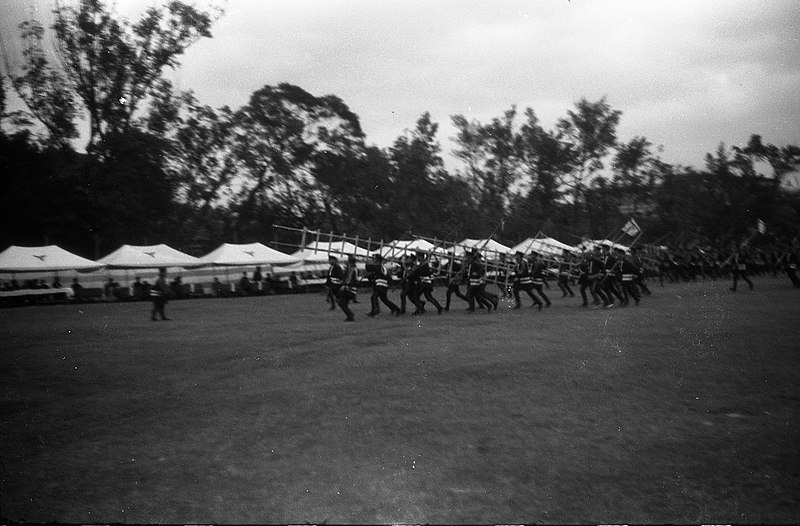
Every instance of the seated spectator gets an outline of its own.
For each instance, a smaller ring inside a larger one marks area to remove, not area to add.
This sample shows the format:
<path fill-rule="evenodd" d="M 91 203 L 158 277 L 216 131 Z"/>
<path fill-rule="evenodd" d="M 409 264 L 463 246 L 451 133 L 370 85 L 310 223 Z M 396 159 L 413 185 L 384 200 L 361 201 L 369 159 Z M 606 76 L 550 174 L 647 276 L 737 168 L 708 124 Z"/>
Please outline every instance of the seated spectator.
<path fill-rule="evenodd" d="M 75 296 L 78 297 L 80 296 L 83 290 L 83 286 L 79 284 L 78 279 L 77 277 L 73 279 L 72 287 L 71 287 Z"/>
<path fill-rule="evenodd" d="M 12 278 L 10 288 L 11 286 L 11 290 L 18 290 L 21 288 L 19 284 L 16 279 L 13 279 Z"/>
<path fill-rule="evenodd" d="M 139 276 L 136 276 L 134 282 L 132 286 L 132 295 L 135 300 L 140 300 L 145 298 L 143 289 L 143 285 Z"/>
<path fill-rule="evenodd" d="M 113 280 L 113 278 L 109 277 L 107 283 L 105 284 L 104 291 L 106 298 L 111 298 L 113 295 L 117 285 Z"/>
<path fill-rule="evenodd" d="M 185 296 L 183 288 L 182 277 L 179 275 L 177 275 L 170 284 L 171 289 L 173 297 L 180 299 L 185 299 Z"/>
<path fill-rule="evenodd" d="M 263 293 L 267 294 L 275 294 L 276 290 L 277 280 L 273 277 L 271 273 L 267 273 L 265 280 L 265 285 Z"/>
<path fill-rule="evenodd" d="M 242 295 L 246 295 L 250 294 L 251 290 L 251 283 L 247 275 L 247 272 L 245 271 L 242 276 L 240 280 L 240 292 Z"/>
<path fill-rule="evenodd" d="M 224 285 L 222 284 L 217 276 L 213 278 L 212 287 L 213 295 L 216 297 L 221 297 L 225 295 Z"/>
<path fill-rule="evenodd" d="M 2 288 L 3 291 L 8 291 L 12 290 L 11 285 L 9 282 L 4 282 Z"/>
<path fill-rule="evenodd" d="M 59 278 L 56 276 L 52 284 L 52 288 L 61 288 L 62 286 Z"/>
<path fill-rule="evenodd" d="M 36 288 L 43 289 L 48 289 L 50 288 L 47 284 L 44 279 L 40 279 L 39 282 L 38 287 Z"/>

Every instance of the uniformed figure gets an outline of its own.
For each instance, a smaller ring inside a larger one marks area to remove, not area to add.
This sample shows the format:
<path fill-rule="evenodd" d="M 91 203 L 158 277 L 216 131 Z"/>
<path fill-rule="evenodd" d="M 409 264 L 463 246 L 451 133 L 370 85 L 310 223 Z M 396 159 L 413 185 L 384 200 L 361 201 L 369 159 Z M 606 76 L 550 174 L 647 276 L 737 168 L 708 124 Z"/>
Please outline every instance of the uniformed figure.
<path fill-rule="evenodd" d="M 379 253 L 374 256 L 374 263 L 366 269 L 370 272 L 373 283 L 373 292 L 371 298 L 371 310 L 368 315 L 372 317 L 380 313 L 379 300 L 390 309 L 391 314 L 398 315 L 401 309 L 388 298 L 387 293 L 391 277 L 389 269 L 386 263 L 384 263 L 383 258 Z"/>
<path fill-rule="evenodd" d="M 565 249 L 562 253 L 562 255 L 558 260 L 558 285 L 562 293 L 562 297 L 574 297 L 574 294 L 570 287 L 570 282 L 573 263 L 573 257 L 569 251 Z"/>
<path fill-rule="evenodd" d="M 493 306 L 496 311 L 499 300 L 495 297 L 493 300 L 491 296 L 485 292 L 485 267 L 480 254 L 477 249 L 473 249 L 466 261 L 468 282 L 467 295 L 469 306 L 467 310 L 474 313 L 476 301 L 487 308 L 487 312 L 491 312 Z"/>
<path fill-rule="evenodd" d="M 630 247 L 630 262 L 637 268 L 634 280 L 635 285 L 646 295 L 650 295 L 651 293 L 646 283 L 645 278 L 644 263 L 636 248 L 634 247 Z"/>
<path fill-rule="evenodd" d="M 169 320 L 165 314 L 165 307 L 171 290 L 166 278 L 167 276 L 167 269 L 162 267 L 159 271 L 158 277 L 155 283 L 150 289 L 149 294 L 152 301 L 151 321 L 157 321 L 157 313 L 161 318 L 163 320 Z"/>
<path fill-rule="evenodd" d="M 450 274 L 447 281 L 447 285 L 445 310 L 449 310 L 452 296 L 454 295 L 468 303 L 468 298 L 460 290 L 460 285 L 465 276 L 466 267 L 453 258 L 450 264 Z"/>
<path fill-rule="evenodd" d="M 399 280 L 400 288 L 400 314 L 406 314 L 407 301 L 411 301 L 415 306 L 415 308 L 419 308 L 415 302 L 415 284 L 409 276 L 412 268 L 416 265 L 416 256 L 413 254 L 403 256 L 397 276 Z"/>
<path fill-rule="evenodd" d="M 582 304 L 578 307 L 585 308 L 588 306 L 588 300 L 586 292 L 587 288 L 592 293 L 594 300 L 594 294 L 591 290 L 591 285 L 589 280 L 590 252 L 586 252 L 582 254 L 580 261 L 577 266 L 579 291 L 582 298 Z"/>
<path fill-rule="evenodd" d="M 438 315 L 442 313 L 443 309 L 442 305 L 432 296 L 433 286 L 433 271 L 430 264 L 428 255 L 424 252 L 420 251 L 416 253 L 416 264 L 411 270 L 408 277 L 413 284 L 413 301 L 416 307 L 415 315 L 423 314 L 426 311 L 424 307 L 425 303 L 420 300 L 423 294 L 426 300 L 436 307 Z"/>
<path fill-rule="evenodd" d="M 739 250 L 734 246 L 732 256 L 733 283 L 730 289 L 733 293 L 737 291 L 738 280 L 741 279 L 748 283 L 751 291 L 755 288 L 749 277 L 747 262 L 748 264 L 748 255 L 745 249 Z"/>
<path fill-rule="evenodd" d="M 349 302 L 355 299 L 357 292 L 359 278 L 356 266 L 356 259 L 354 255 L 350 255 L 346 266 L 344 270 L 344 277 L 338 292 L 338 303 L 341 309 L 346 315 L 345 321 L 354 321 L 354 315 L 348 306 Z"/>
<path fill-rule="evenodd" d="M 541 309 L 542 304 L 539 298 L 532 293 L 533 285 L 529 262 L 521 251 L 515 253 L 515 265 L 513 268 L 513 277 L 512 290 L 515 303 L 514 309 L 519 309 L 521 305 L 520 291 L 524 291 L 532 300 L 534 305 Z"/>
<path fill-rule="evenodd" d="M 609 245 L 603 245 L 602 252 L 603 270 L 603 274 L 601 282 L 601 287 L 606 297 L 605 307 L 609 308 L 614 306 L 614 296 L 622 303 L 623 298 L 617 287 L 617 258 L 612 255 Z"/>
<path fill-rule="evenodd" d="M 604 275 L 604 266 L 600 247 L 595 245 L 589 258 L 588 275 L 588 283 L 593 299 L 593 305 L 597 306 L 602 302 L 605 306 L 609 303 L 602 286 L 602 279 Z"/>
<path fill-rule="evenodd" d="M 800 265 L 800 257 L 795 249 L 790 249 L 787 255 L 786 260 L 785 270 L 788 276 L 792 282 L 794 288 L 800 288 L 800 278 L 798 278 L 797 273 L 798 265 Z"/>
<path fill-rule="evenodd" d="M 332 255 L 329 255 L 329 267 L 326 280 L 326 286 L 328 291 L 327 298 L 330 304 L 330 311 L 336 308 L 339 289 L 341 288 L 344 276 L 344 271 L 338 262 L 338 258 Z"/>
<path fill-rule="evenodd" d="M 545 285 L 545 277 L 546 265 L 543 261 L 539 259 L 539 255 L 536 251 L 530 253 L 531 279 L 534 293 L 540 297 L 546 307 L 551 307 L 551 302 L 543 290 Z M 539 308 L 541 309 L 541 304 L 539 304 Z"/>
<path fill-rule="evenodd" d="M 636 305 L 639 304 L 640 298 L 637 286 L 635 282 L 637 274 L 639 270 L 632 260 L 632 256 L 628 255 L 621 249 L 617 249 L 619 261 L 618 268 L 619 268 L 623 297 L 622 306 L 627 306 L 631 297 L 634 299 Z"/>

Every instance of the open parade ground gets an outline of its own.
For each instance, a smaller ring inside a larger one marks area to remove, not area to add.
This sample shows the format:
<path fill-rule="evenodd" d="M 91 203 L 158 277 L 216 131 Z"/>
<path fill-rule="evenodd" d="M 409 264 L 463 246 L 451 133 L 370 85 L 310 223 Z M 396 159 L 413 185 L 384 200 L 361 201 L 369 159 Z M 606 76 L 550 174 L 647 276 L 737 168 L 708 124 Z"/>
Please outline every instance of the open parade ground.
<path fill-rule="evenodd" d="M 756 278 L 754 291 L 728 292 L 729 280 L 651 286 L 654 292 L 637 307 L 588 310 L 550 289 L 553 306 L 543 311 L 501 303 L 500 311 L 467 313 L 459 300 L 443 315 L 368 318 L 369 293 L 360 293 L 355 323 L 344 323 L 341 310 L 329 311 L 321 294 L 173 301 L 166 306 L 172 321 L 151 323 L 149 303 L 118 303 L 7 308 L 0 310 L 1 520 L 14 522 L 247 523 L 388 523 L 797 522 L 800 518 L 800 292 L 781 276 Z"/>

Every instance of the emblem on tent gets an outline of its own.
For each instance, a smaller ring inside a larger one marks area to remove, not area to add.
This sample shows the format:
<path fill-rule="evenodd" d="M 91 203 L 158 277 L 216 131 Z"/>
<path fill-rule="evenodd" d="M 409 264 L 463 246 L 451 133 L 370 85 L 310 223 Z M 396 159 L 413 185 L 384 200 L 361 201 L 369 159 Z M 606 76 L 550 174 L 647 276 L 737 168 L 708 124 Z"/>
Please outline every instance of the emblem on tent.
<path fill-rule="evenodd" d="M 254 251 L 243 251 L 244 253 L 250 255 L 248 256 L 254 257 Z"/>
<path fill-rule="evenodd" d="M 32 256 L 38 259 L 43 262 L 47 256 L 45 255 L 34 255 Z"/>
<path fill-rule="evenodd" d="M 152 258 L 155 258 L 155 252 L 144 252 L 144 254 L 148 255 Z"/>

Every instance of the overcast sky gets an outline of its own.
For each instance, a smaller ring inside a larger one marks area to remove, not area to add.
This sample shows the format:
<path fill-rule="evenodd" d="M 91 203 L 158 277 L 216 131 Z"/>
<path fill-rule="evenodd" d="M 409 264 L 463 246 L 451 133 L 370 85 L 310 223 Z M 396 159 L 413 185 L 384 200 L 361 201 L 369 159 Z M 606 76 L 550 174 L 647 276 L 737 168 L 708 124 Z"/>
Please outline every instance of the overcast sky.
<path fill-rule="evenodd" d="M 336 94 L 360 117 L 368 142 L 386 148 L 427 110 L 440 125 L 439 137 L 446 157 L 452 149 L 450 115 L 459 114 L 485 122 L 515 105 L 521 110 L 531 106 L 548 129 L 582 96 L 594 101 L 605 95 L 613 108 L 623 112 L 617 137 L 624 142 L 639 134 L 664 147 L 663 160 L 702 168 L 705 153 L 714 151 L 720 142 L 742 145 L 755 132 L 777 146 L 800 143 L 800 1 L 678 0 L 423 1 L 341 0 L 228 0 L 224 16 L 214 25 L 214 38 L 197 43 L 183 56 L 181 70 L 171 75 L 181 89 L 193 89 L 202 103 L 239 108 L 257 88 L 288 81 L 316 95 Z M 3 11 L 3 35 L 8 43 L 8 25 L 36 9 L 43 20 L 52 3 L 45 0 L 0 0 Z M 117 0 L 117 11 L 134 19 L 150 1 Z"/>

